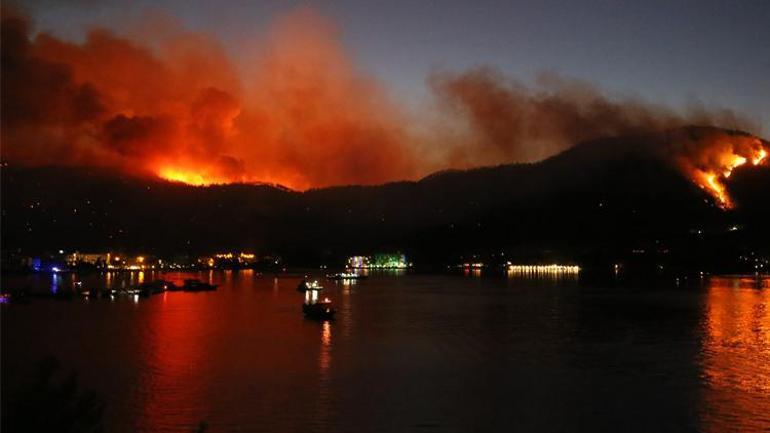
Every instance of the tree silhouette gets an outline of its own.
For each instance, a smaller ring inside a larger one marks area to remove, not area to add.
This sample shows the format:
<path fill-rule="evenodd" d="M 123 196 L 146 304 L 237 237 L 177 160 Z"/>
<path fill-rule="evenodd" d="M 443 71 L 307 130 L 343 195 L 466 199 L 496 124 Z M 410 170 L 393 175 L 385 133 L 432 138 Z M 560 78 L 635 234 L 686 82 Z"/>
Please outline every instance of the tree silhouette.
<path fill-rule="evenodd" d="M 17 388 L 3 394 L 2 431 L 7 432 L 24 433 L 28 432 L 43 433 L 51 432 L 64 433 L 97 433 L 103 431 L 103 419 L 104 405 L 94 392 L 79 390 L 77 374 L 73 371 L 62 378 L 58 378 L 61 367 L 58 361 L 52 357 L 47 357 L 40 362 L 34 375 L 31 379 Z"/>

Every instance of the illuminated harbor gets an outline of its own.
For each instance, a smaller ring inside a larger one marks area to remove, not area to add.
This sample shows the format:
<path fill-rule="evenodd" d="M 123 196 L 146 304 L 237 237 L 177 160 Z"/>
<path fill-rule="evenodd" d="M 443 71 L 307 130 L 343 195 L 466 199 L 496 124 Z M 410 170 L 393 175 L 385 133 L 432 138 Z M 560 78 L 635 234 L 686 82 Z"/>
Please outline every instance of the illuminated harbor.
<path fill-rule="evenodd" d="M 506 265 L 507 274 L 512 275 L 550 275 L 554 276 L 561 275 L 577 275 L 582 269 L 576 265 L 563 265 L 559 264 L 541 265 L 520 265 L 508 263 Z"/>
<path fill-rule="evenodd" d="M 82 253 L 78 251 L 70 252 L 63 250 L 59 250 L 52 253 L 41 254 L 32 256 L 23 254 L 4 256 L 3 265 L 5 269 L 11 269 L 15 271 L 48 272 L 59 273 L 74 272 L 105 271 L 116 272 L 120 271 L 135 272 L 157 270 L 162 271 L 208 269 L 282 269 L 282 258 L 272 255 L 259 255 L 248 252 L 221 252 L 200 256 L 180 254 L 173 254 L 165 256 L 154 254 L 129 254 L 121 252 L 95 252 Z"/>

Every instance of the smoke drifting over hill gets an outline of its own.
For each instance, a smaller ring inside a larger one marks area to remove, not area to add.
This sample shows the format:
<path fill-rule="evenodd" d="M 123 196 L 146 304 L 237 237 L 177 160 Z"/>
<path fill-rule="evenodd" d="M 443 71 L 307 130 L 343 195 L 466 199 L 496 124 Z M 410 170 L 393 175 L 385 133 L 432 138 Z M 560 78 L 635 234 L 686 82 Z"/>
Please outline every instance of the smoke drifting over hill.
<path fill-rule="evenodd" d="M 691 110 L 685 113 L 635 100 L 612 100 L 590 85 L 546 74 L 531 88 L 486 67 L 463 72 L 437 72 L 427 79 L 435 97 L 433 116 L 417 116 L 405 110 L 376 79 L 362 72 L 338 40 L 336 27 L 309 9 L 300 9 L 278 19 L 268 31 L 255 58 L 231 59 L 215 39 L 171 24 L 138 38 L 127 38 L 104 28 L 91 30 L 83 43 L 72 43 L 45 33 L 35 33 L 29 17 L 4 7 L 2 21 L 2 139 L 4 160 L 25 165 L 61 164 L 110 167 L 133 173 L 144 173 L 193 184 L 241 182 L 279 183 L 298 189 L 339 184 L 371 184 L 400 179 L 414 179 L 436 170 L 542 159 L 580 141 L 593 138 L 668 129 L 690 124 L 723 126 L 757 132 L 750 122 L 727 110 Z M 254 68 L 239 68 L 245 62 Z"/>
<path fill-rule="evenodd" d="M 599 89 L 586 82 L 565 79 L 555 74 L 544 73 L 539 76 L 535 86 L 529 87 L 490 68 L 480 68 L 461 73 L 436 73 L 430 79 L 430 83 L 444 110 L 450 112 L 454 121 L 464 122 L 468 132 L 461 140 L 471 146 L 457 145 L 451 158 L 456 164 L 475 165 L 493 164 L 502 161 L 529 161 L 542 159 L 577 143 L 596 138 L 641 134 L 672 129 L 688 125 L 720 126 L 750 131 L 756 129 L 751 123 L 730 110 L 707 110 L 697 107 L 690 108 L 687 113 L 680 113 L 664 106 L 658 106 L 634 99 L 612 100 L 603 95 Z"/>

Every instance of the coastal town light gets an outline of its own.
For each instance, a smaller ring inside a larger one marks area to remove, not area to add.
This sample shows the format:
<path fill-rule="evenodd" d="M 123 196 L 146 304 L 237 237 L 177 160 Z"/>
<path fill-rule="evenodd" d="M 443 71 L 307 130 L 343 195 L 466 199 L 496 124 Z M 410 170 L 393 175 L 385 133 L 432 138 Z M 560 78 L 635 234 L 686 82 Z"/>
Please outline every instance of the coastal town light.
<path fill-rule="evenodd" d="M 563 265 L 559 264 L 541 265 L 518 265 L 507 263 L 506 266 L 509 272 L 513 273 L 530 274 L 576 274 L 580 272 L 580 267 L 576 265 Z"/>

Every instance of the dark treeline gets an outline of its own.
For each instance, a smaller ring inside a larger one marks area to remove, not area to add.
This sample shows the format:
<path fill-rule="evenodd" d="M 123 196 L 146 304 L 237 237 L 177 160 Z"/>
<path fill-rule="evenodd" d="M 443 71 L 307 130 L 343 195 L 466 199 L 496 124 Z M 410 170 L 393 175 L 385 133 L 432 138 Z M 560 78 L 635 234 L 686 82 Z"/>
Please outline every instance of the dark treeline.
<path fill-rule="evenodd" d="M 683 266 L 727 266 L 743 253 L 767 253 L 770 246 L 770 170 L 745 166 L 729 177 L 728 189 L 738 206 L 732 211 L 721 210 L 710 197 L 672 165 L 645 150 L 649 144 L 642 136 L 586 142 L 540 163 L 507 165 L 464 171 L 440 172 L 416 182 L 399 182 L 376 186 L 345 186 L 299 192 L 258 185 L 189 186 L 91 168 L 44 167 L 40 168 L 3 167 L 2 177 L 2 250 L 21 249 L 30 253 L 57 250 L 149 252 L 160 254 L 195 254 L 238 249 L 284 256 L 288 261 L 303 265 L 339 260 L 349 254 L 365 254 L 381 251 L 402 251 L 419 264 L 451 263 L 463 255 L 504 253 L 515 260 L 558 259 L 601 264 L 626 259 L 642 251 L 653 260 L 663 257 L 667 263 Z"/>

